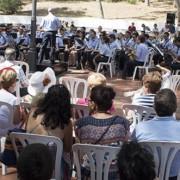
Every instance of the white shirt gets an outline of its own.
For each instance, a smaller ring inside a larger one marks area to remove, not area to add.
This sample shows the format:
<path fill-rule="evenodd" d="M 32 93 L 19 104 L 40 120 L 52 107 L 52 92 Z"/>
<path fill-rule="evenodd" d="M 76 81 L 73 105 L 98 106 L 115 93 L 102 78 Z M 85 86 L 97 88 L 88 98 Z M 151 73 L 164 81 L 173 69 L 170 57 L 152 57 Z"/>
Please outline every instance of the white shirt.
<path fill-rule="evenodd" d="M 41 24 L 40 23 L 40 28 L 43 28 L 45 32 L 46 31 L 57 31 L 58 29 L 59 27 L 60 29 L 61 24 L 59 19 L 50 12 L 49 13 L 49 14 L 43 18 Z"/>
<path fill-rule="evenodd" d="M 4 107 L 0 107 L 0 136 L 5 136 L 10 128 L 11 129 L 12 129 L 16 127 L 16 126 L 12 124 L 13 123 L 9 121 L 9 109 L 7 107 L 3 106 Z M 0 101 L 5 102 L 13 106 L 16 105 L 18 105 L 17 100 L 17 99 L 14 95 L 3 89 L 0 89 Z"/>

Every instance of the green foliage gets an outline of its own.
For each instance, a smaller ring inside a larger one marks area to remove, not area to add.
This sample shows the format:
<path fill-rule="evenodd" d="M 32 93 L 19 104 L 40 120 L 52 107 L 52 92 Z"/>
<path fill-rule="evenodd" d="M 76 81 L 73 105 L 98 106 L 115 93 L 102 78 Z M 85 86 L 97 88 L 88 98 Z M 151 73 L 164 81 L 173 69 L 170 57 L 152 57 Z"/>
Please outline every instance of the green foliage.
<path fill-rule="evenodd" d="M 137 0 L 129 0 L 127 1 L 131 4 L 136 4 L 137 2 Z"/>
<path fill-rule="evenodd" d="M 5 14 L 11 14 L 18 13 L 16 12 L 22 8 L 22 4 L 21 0 L 0 0 L 0 11 L 1 11 Z"/>

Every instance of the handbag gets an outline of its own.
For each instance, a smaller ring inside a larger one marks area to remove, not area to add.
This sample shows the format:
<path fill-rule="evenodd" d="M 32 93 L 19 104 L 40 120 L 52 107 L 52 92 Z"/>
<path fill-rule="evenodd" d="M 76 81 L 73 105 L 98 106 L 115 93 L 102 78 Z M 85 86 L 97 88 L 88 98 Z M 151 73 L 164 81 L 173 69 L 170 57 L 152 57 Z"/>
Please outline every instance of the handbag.
<path fill-rule="evenodd" d="M 4 150 L 0 155 L 0 161 L 7 166 L 16 167 L 17 161 L 15 150 L 14 151 L 13 145 L 10 138 L 10 134 L 13 132 L 24 133 L 26 133 L 26 129 L 27 121 L 25 124 L 25 129 L 22 129 L 23 124 L 19 127 L 21 128 L 15 128 L 11 130 L 9 130 L 7 135 L 6 137 Z M 21 150 L 22 152 L 23 146 L 19 140 L 17 139 L 16 138 L 15 142 L 17 149 L 17 150 L 20 154 Z M 32 131 L 34 131 L 38 126 L 38 125 L 34 127 Z"/>
<path fill-rule="evenodd" d="M 19 128 L 15 128 L 13 129 L 8 131 L 8 132 L 5 142 L 5 146 L 4 150 L 0 155 L 0 161 L 4 164 L 8 166 L 12 166 L 12 167 L 16 166 L 17 160 L 16 155 L 14 150 L 13 145 L 10 138 L 10 134 L 13 132 L 26 133 L 26 130 L 24 129 Z M 18 152 L 20 153 L 22 151 L 23 147 L 21 143 L 17 140 L 15 141 L 17 148 Z"/>

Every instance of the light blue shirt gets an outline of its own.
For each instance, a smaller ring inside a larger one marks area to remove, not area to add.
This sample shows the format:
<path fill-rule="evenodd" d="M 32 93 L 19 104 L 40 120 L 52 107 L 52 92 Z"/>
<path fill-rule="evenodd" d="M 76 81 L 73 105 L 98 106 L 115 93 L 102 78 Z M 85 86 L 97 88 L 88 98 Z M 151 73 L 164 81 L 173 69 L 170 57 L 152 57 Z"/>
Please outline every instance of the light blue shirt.
<path fill-rule="evenodd" d="M 100 45 L 99 49 L 99 53 L 102 55 L 109 57 L 111 56 L 111 51 L 109 45 L 105 43 L 104 43 Z"/>
<path fill-rule="evenodd" d="M 116 40 L 110 43 L 110 49 L 118 49 L 119 46 L 118 45 L 116 41 Z"/>
<path fill-rule="evenodd" d="M 2 34 L 0 34 L 0 45 L 5 45 L 6 43 L 6 39 L 4 35 Z"/>
<path fill-rule="evenodd" d="M 146 59 L 149 52 L 148 50 L 148 46 L 144 43 L 141 43 L 137 45 L 136 52 L 136 60 L 140 62 L 144 62 Z"/>
<path fill-rule="evenodd" d="M 64 46 L 63 39 L 62 37 L 58 36 L 56 36 L 56 48 L 63 47 Z"/>
<path fill-rule="evenodd" d="M 90 38 L 89 41 L 86 41 L 86 44 L 89 49 L 95 49 L 97 46 L 99 42 L 99 40 L 96 36 L 95 38 Z"/>
<path fill-rule="evenodd" d="M 41 24 L 40 23 L 40 28 L 43 28 L 45 32 L 46 31 L 57 31 L 58 29 L 59 27 L 60 29 L 61 24 L 59 19 L 50 12 L 49 13 L 46 17 L 43 18 Z"/>
<path fill-rule="evenodd" d="M 141 141 L 179 141 L 180 143 L 180 121 L 178 121 L 173 117 L 172 116 L 168 117 L 159 117 L 157 116 L 151 120 L 147 121 L 141 122 L 137 125 L 132 135 L 132 138 L 135 139 L 140 142 Z M 177 176 L 178 172 L 179 167 L 180 169 L 180 153 L 179 151 L 176 155 L 175 160 L 173 161 L 170 173 L 171 177 L 176 176 Z"/>

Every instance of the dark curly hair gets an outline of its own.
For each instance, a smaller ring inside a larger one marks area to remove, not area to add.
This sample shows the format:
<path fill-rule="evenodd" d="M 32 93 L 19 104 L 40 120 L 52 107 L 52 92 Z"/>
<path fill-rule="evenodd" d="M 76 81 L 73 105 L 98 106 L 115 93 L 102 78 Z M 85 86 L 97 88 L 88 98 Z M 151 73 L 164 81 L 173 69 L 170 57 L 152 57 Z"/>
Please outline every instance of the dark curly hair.
<path fill-rule="evenodd" d="M 92 101 L 97 105 L 97 109 L 98 111 L 107 112 L 112 106 L 113 100 L 116 94 L 115 93 L 112 87 L 102 85 L 98 85 L 93 88 L 92 88 L 90 96 L 91 101 Z"/>
<path fill-rule="evenodd" d="M 64 85 L 60 84 L 61 85 L 55 85 L 49 88 L 48 92 L 43 99 L 43 100 L 39 102 L 38 106 L 33 115 L 35 118 L 39 115 L 44 113 L 44 117 L 42 123 L 45 127 L 49 127 L 52 129 L 59 127 L 64 130 L 64 126 L 69 124 L 70 120 L 70 119 L 72 116 L 71 111 L 70 94 L 68 90 Z"/>
<path fill-rule="evenodd" d="M 47 146 L 43 144 L 35 143 L 36 144 L 31 144 L 26 146 L 21 152 L 17 162 L 17 170 L 18 178 L 21 180 L 50 180 L 52 176 L 53 172 L 53 158 L 50 151 Z"/>
<path fill-rule="evenodd" d="M 122 147 L 118 155 L 118 160 L 117 158 L 118 164 L 118 166 L 120 177 L 121 180 L 154 180 L 156 176 L 155 171 L 155 164 L 153 158 L 153 157 L 147 150 L 143 148 L 136 142 L 125 142 Z"/>

